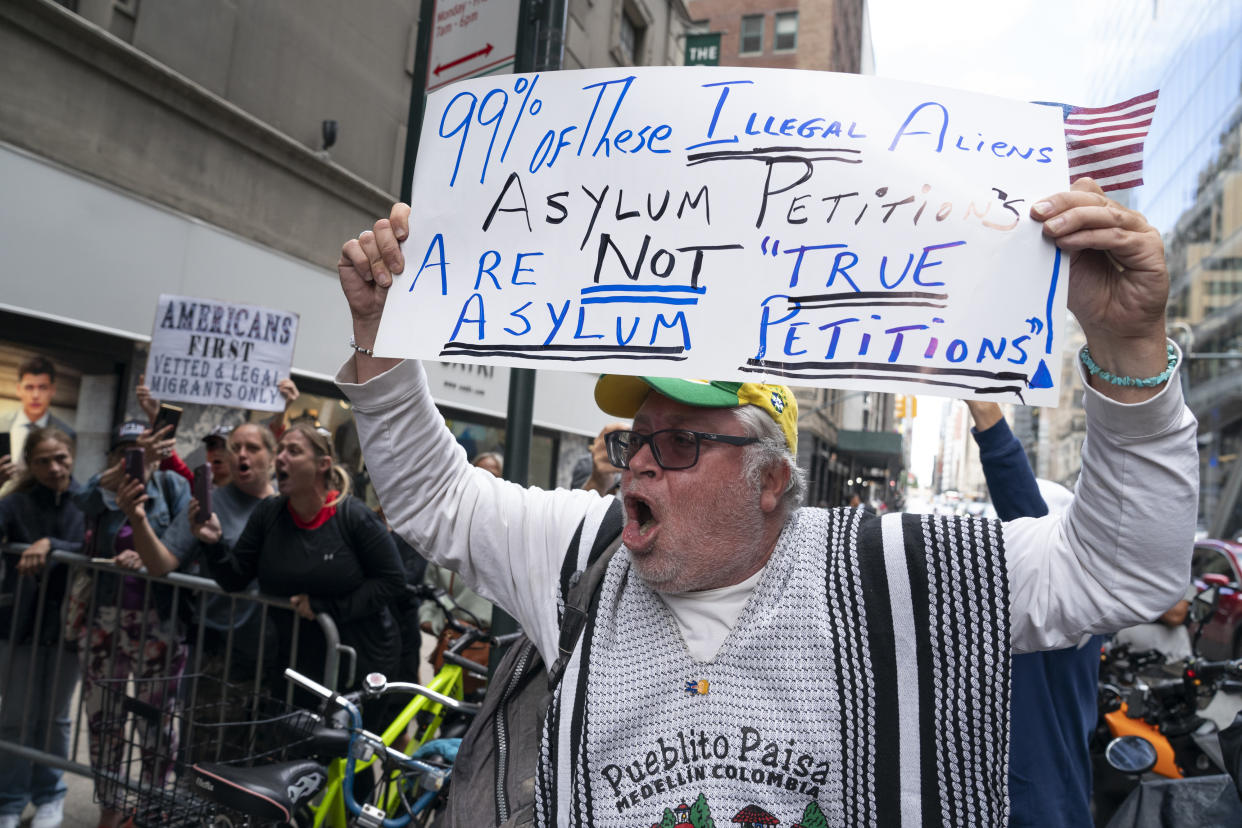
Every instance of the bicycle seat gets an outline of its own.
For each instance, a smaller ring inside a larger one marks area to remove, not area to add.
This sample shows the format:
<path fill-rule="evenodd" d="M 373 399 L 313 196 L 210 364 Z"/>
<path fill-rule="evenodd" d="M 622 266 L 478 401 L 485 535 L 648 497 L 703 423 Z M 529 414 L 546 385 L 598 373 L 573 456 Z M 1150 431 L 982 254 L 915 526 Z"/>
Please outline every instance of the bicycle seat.
<path fill-rule="evenodd" d="M 213 763 L 195 764 L 192 768 L 195 774 L 194 787 L 196 792 L 230 809 L 265 820 L 279 820 L 290 823 L 297 807 L 311 798 L 322 788 L 327 779 L 326 770 L 319 764 L 308 759 L 247 768 Z"/>

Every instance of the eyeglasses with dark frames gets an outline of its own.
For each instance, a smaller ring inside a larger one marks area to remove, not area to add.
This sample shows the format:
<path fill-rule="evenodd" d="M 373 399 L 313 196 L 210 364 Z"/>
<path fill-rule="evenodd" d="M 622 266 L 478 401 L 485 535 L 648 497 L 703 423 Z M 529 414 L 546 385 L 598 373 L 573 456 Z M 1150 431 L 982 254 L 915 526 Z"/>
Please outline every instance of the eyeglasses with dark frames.
<path fill-rule="evenodd" d="M 664 470 L 682 470 L 693 467 L 699 459 L 701 442 L 705 440 L 737 446 L 744 446 L 759 442 L 759 438 L 711 433 L 682 429 L 664 429 L 647 434 L 626 430 L 613 431 L 606 435 L 605 441 L 610 463 L 619 468 L 628 470 L 630 462 L 645 445 L 649 445 L 655 462 Z"/>

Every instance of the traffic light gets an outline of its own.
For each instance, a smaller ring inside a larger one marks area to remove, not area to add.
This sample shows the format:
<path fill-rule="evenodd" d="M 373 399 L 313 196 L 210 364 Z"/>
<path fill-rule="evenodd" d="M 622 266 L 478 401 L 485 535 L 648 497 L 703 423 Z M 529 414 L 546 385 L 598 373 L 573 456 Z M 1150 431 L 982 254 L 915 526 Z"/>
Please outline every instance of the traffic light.
<path fill-rule="evenodd" d="M 917 416 L 917 397 L 914 395 L 910 395 L 909 400 L 909 415 L 912 419 Z"/>
<path fill-rule="evenodd" d="M 898 394 L 895 399 L 895 419 L 904 419 L 906 416 L 906 395 Z"/>

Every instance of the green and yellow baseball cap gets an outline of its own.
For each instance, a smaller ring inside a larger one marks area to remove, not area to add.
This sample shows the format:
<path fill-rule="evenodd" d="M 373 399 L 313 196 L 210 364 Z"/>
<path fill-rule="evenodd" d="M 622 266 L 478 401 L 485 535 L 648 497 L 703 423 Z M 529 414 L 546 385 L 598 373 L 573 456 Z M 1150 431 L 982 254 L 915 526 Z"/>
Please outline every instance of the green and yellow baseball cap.
<path fill-rule="evenodd" d="M 595 401 L 604 412 L 617 417 L 633 418 L 651 389 L 682 404 L 708 408 L 730 408 L 745 405 L 755 405 L 769 415 L 781 429 L 790 452 L 796 456 L 798 411 L 796 399 L 791 390 L 784 385 L 604 374 L 600 376 L 595 387 Z"/>

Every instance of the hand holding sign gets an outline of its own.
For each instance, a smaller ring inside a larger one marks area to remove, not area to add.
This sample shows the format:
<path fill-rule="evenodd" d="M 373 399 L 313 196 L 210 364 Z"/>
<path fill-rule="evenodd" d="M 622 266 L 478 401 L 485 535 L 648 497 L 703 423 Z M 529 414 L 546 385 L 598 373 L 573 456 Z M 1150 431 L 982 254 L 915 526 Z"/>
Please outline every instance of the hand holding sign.
<path fill-rule="evenodd" d="M 398 203 L 393 205 L 389 218 L 378 220 L 373 229 L 345 242 L 338 265 L 338 276 L 352 316 L 354 341 L 357 347 L 372 350 L 394 273 L 403 273 L 405 261 L 399 244 L 409 236 L 410 205 Z M 358 351 L 357 356 L 358 381 L 365 381 L 392 366 L 394 360 L 375 360 Z"/>
<path fill-rule="evenodd" d="M 342 248 L 341 279 L 354 316 L 356 344 L 385 356 L 724 379 L 768 379 L 807 385 L 933 393 L 1056 404 L 1069 263 L 1048 240 L 1057 237 L 1075 254 L 1113 228 L 1129 235 L 1106 248 L 1134 270 L 1126 284 L 1153 270 L 1142 218 L 1078 189 L 1033 212 L 1031 204 L 1067 180 L 1064 131 L 1056 112 L 1046 107 L 878 79 L 817 73 L 695 67 L 563 72 L 518 78 L 539 96 L 528 105 L 512 79 L 480 78 L 430 96 L 413 188 L 420 215 L 411 228 L 405 206 Z M 1123 322 L 1089 301 L 1088 332 L 1098 334 L 1097 316 Z M 1124 323 L 1157 325 L 1148 302 L 1141 316 Z M 383 364 L 363 355 L 358 361 L 364 375 Z M 1101 282 L 1114 299 L 1135 295 Z M 1044 233 L 1042 218 L 1067 222 Z M 408 233 L 404 255 L 394 247 Z"/>
<path fill-rule="evenodd" d="M 299 319 L 296 313 L 250 305 L 184 296 L 160 295 L 143 389 L 139 397 L 145 411 L 158 407 L 157 399 L 232 406 L 267 411 L 283 411 L 284 401 L 278 387 L 279 380 L 290 375 Z"/>
<path fill-rule="evenodd" d="M 1096 362 L 1118 376 L 1150 377 L 1160 374 L 1167 364 L 1165 312 L 1170 284 L 1161 237 L 1142 215 L 1107 198 L 1095 182 L 1088 178 L 1076 180 L 1070 192 L 1055 195 L 1032 206 L 1032 217 L 1044 220 L 1044 233 L 1072 257 L 1068 304 L 1087 336 L 1089 348 Z M 1092 381 L 1097 390 L 1124 402 L 1136 402 L 1154 395 L 1159 388 L 1128 388 Z"/>

